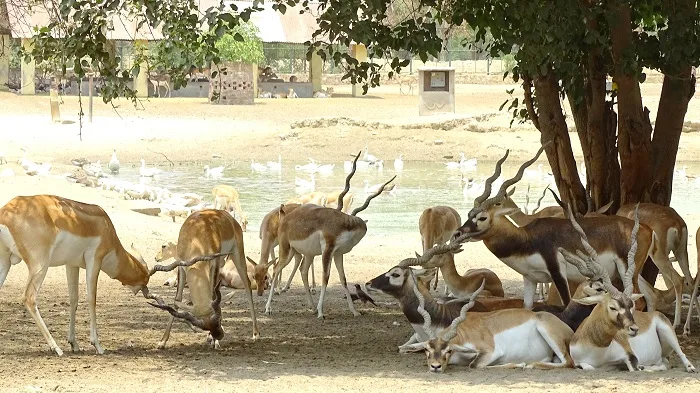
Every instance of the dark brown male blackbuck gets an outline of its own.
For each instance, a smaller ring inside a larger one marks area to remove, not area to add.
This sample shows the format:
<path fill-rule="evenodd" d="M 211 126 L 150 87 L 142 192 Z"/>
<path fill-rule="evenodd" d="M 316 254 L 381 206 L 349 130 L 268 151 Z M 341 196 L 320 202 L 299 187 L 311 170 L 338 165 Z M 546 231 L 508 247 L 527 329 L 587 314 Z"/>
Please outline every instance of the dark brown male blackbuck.
<path fill-rule="evenodd" d="M 500 175 L 502 163 L 507 159 L 509 151 L 497 162 L 494 174 L 486 180 L 484 193 L 476 199 L 467 219 L 453 236 L 460 237 L 464 235 L 470 241 L 483 241 L 487 248 L 503 262 L 523 276 L 524 286 L 524 308 L 532 308 L 538 282 L 553 282 L 561 297 L 564 305 L 570 302 L 569 281 L 579 284 L 587 279 L 576 267 L 568 263 L 558 251 L 558 247 L 571 251 L 581 248 L 581 239 L 567 219 L 547 217 L 536 219 L 522 227 L 507 217 L 520 210 L 505 205 L 507 189 L 519 181 L 522 177 L 525 169 L 538 159 L 544 148 L 543 146 L 533 158 L 522 164 L 515 176 L 503 182 L 497 194 L 490 198 L 492 182 Z M 630 234 L 635 222 L 624 217 L 613 216 L 609 217 L 585 217 L 580 219 L 580 224 L 586 232 L 591 243 L 599 252 L 601 264 L 612 277 L 619 277 L 618 266 L 623 266 L 630 246 Z M 639 274 L 649 254 L 656 263 L 653 254 L 655 242 L 653 231 L 643 224 L 639 232 L 639 248 L 644 251 L 637 255 L 637 271 L 635 275 L 643 285 L 639 284 L 650 305 L 654 303 L 651 287 Z"/>
<path fill-rule="evenodd" d="M 380 186 L 378 190 L 367 198 L 363 205 L 353 210 L 351 214 L 343 213 L 344 198 L 350 188 L 350 181 L 355 173 L 360 152 L 353 161 L 352 170 L 347 176 L 343 192 L 339 195 L 335 209 L 314 205 L 301 205 L 291 212 L 287 212 L 283 205 L 280 209 L 280 222 L 278 231 L 279 253 L 279 261 L 273 272 L 273 283 L 268 297 L 265 313 L 270 314 L 274 289 L 279 283 L 279 272 L 289 263 L 295 252 L 300 253 L 304 256 L 301 267 L 302 278 L 310 307 L 313 303 L 308 284 L 308 270 L 314 256 L 321 255 L 323 270 L 323 282 L 317 306 L 317 312 L 318 318 L 324 318 L 323 305 L 330 273 L 331 259 L 335 263 L 351 314 L 357 316 L 361 315 L 355 309 L 348 289 L 343 265 L 344 255 L 351 251 L 361 240 L 366 234 L 367 226 L 365 221 L 356 215 L 367 208 L 371 200 L 381 194 L 387 185 L 394 180 L 396 176 Z"/>

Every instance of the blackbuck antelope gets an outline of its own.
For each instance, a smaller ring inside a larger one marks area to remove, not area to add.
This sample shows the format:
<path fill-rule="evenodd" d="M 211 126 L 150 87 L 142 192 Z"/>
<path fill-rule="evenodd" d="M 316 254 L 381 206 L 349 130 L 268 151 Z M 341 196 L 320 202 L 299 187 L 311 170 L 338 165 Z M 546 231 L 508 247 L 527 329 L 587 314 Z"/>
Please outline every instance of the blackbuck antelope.
<path fill-rule="evenodd" d="M 295 250 L 305 256 L 302 262 L 302 277 L 310 306 L 313 304 L 308 286 L 308 270 L 313 257 L 317 255 L 322 255 L 323 277 L 323 283 L 317 306 L 318 318 L 323 318 L 323 305 L 330 272 L 331 257 L 334 260 L 350 311 L 356 316 L 361 315 L 355 309 L 348 289 L 343 264 L 343 256 L 354 248 L 366 234 L 367 229 L 366 222 L 355 215 L 367 208 L 371 200 L 381 194 L 385 186 L 394 180 L 396 176 L 385 183 L 374 193 L 368 197 L 363 205 L 353 210 L 350 215 L 342 213 L 344 198 L 350 187 L 350 181 L 356 170 L 357 162 L 360 152 L 353 161 L 352 169 L 346 179 L 345 188 L 338 198 L 338 205 L 336 209 L 311 205 L 302 205 L 287 214 L 283 205 L 280 209 L 280 221 L 278 233 L 279 249 L 279 263 L 275 266 L 272 277 L 273 281 L 266 306 L 266 313 L 270 313 L 273 294 L 273 290 L 280 280 L 280 272 L 290 261 L 294 254 L 291 250 Z"/>
<path fill-rule="evenodd" d="M 133 255 L 125 250 L 108 215 L 101 207 L 51 195 L 16 196 L 0 209 L 0 288 L 3 284 L 11 267 L 24 259 L 28 269 L 28 280 L 24 296 L 24 304 L 50 347 L 60 357 L 63 353 L 53 338 L 39 312 L 37 305 L 37 296 L 49 268 L 63 265 L 66 269 L 70 306 L 68 338 L 72 351 L 80 351 L 75 335 L 75 323 L 78 300 L 79 268 L 86 269 L 86 287 L 90 326 L 90 341 L 99 355 L 105 352 L 99 343 L 96 322 L 96 300 L 98 276 L 101 270 L 131 289 L 135 295 L 141 290 L 146 298 L 156 299 L 148 292 L 149 270 L 143 258 L 132 248 Z"/>
<path fill-rule="evenodd" d="M 687 248 L 688 236 L 687 225 L 681 216 L 672 208 L 649 203 L 641 203 L 639 207 L 639 221 L 649 227 L 655 232 L 657 240 L 657 251 L 654 256 L 662 261 L 657 264 L 665 281 L 667 288 L 675 294 L 675 313 L 673 327 L 677 327 L 681 322 L 682 304 L 681 300 L 683 292 L 692 293 L 693 278 L 690 272 Z M 616 215 L 632 219 L 635 213 L 635 204 L 621 206 Z M 673 267 L 669 257 L 672 251 L 685 277 L 680 276 Z M 667 300 L 667 296 L 662 293 L 662 299 Z M 659 295 L 659 291 L 654 291 Z"/>
<path fill-rule="evenodd" d="M 450 239 L 455 230 L 461 225 L 461 218 L 458 212 L 454 209 L 448 206 L 435 206 L 424 210 L 419 219 L 419 231 L 421 236 L 423 253 L 437 244 L 446 244 Z M 436 273 L 433 285 L 433 290 L 437 289 L 438 281 L 438 274 Z M 445 287 L 445 294 L 447 294 L 447 287 Z"/>
<path fill-rule="evenodd" d="M 263 295 L 264 291 L 267 287 L 260 285 L 267 279 L 270 266 L 274 265 L 276 260 L 275 256 L 274 249 L 278 244 L 278 234 L 280 219 L 280 207 L 277 207 L 265 215 L 260 226 L 259 236 L 262 241 L 260 259 L 255 268 L 253 277 L 257 284 L 257 292 L 259 296 Z M 280 290 L 283 292 L 287 291 L 290 287 L 293 278 L 300 265 L 303 256 L 291 248 L 290 252 L 294 253 L 295 263 L 286 285 Z M 287 213 L 294 211 L 301 204 L 285 204 L 284 208 Z M 313 256 L 311 261 L 312 283 L 312 291 L 315 291 L 316 286 L 313 265 Z"/>
<path fill-rule="evenodd" d="M 405 260 L 385 273 L 378 276 L 366 283 L 367 290 L 371 292 L 379 292 L 393 297 L 397 299 L 405 316 L 414 329 L 414 333 L 407 342 L 399 347 L 399 352 L 408 353 L 409 345 L 428 340 L 450 325 L 459 314 L 462 306 L 468 301 L 462 298 L 453 298 L 445 301 L 436 299 L 430 294 L 429 283 L 434 277 L 436 269 L 413 269 L 409 266 L 416 266 L 428 262 L 430 254 L 425 253 L 423 257 L 411 258 Z M 480 298 L 475 301 L 475 305 L 472 311 L 482 312 L 508 308 L 522 308 L 522 299 L 499 299 Z M 426 312 L 429 318 L 423 317 Z M 486 282 L 482 280 L 480 284 Z"/>
<path fill-rule="evenodd" d="M 479 368 L 557 368 L 572 367 L 573 363 L 568 352 L 568 343 L 574 332 L 565 323 L 550 313 L 519 309 L 509 309 L 471 314 L 467 317 L 467 311 L 474 307 L 478 295 L 485 287 L 485 279 L 479 288 L 467 298 L 461 308 L 459 316 L 452 321 L 449 327 L 434 335 L 431 326 L 431 316 L 426 310 L 425 296 L 420 296 L 420 292 L 416 291 L 418 300 L 417 313 L 423 317 L 423 331 L 430 336 L 429 340 L 402 346 L 402 351 L 407 352 L 426 351 L 429 372 L 443 372 L 449 364 L 463 364 Z M 426 251 L 421 257 L 404 259 L 398 267 L 422 265 L 436 255 L 461 251 L 460 242 L 467 239 L 468 235 L 462 235 L 449 244 L 436 246 Z M 551 362 L 554 356 L 560 359 L 558 363 Z M 387 279 L 396 278 L 391 273 Z"/>
<path fill-rule="evenodd" d="M 212 194 L 215 202 L 213 207 L 216 209 L 220 209 L 235 213 L 238 219 L 243 232 L 247 232 L 247 227 L 248 221 L 247 216 L 243 213 L 240 202 L 240 196 L 238 191 L 234 187 L 226 185 L 217 185 L 212 190 Z"/>
<path fill-rule="evenodd" d="M 230 259 L 221 269 L 220 273 L 221 285 L 227 287 L 235 289 L 245 289 L 245 285 L 242 278 L 237 274 L 239 273 Z M 155 262 L 161 262 L 173 258 L 177 258 L 177 245 L 169 241 L 167 244 L 162 245 L 161 249 L 157 254 L 155 258 Z M 257 263 L 246 256 L 247 262 L 246 266 L 248 278 L 251 284 L 251 290 L 257 290 L 257 282 L 255 281 L 254 274 Z M 176 286 L 178 281 L 178 275 L 176 271 L 173 275 L 168 278 L 164 284 L 166 286 Z M 265 289 L 269 288 L 269 276 L 265 276 L 262 285 Z"/>
<path fill-rule="evenodd" d="M 545 217 L 537 219 L 521 227 L 506 217 L 520 210 L 504 205 L 507 189 L 522 178 L 524 170 L 538 159 L 544 148 L 543 146 L 533 158 L 523 163 L 514 177 L 503 182 L 497 194 L 490 198 L 492 182 L 500 175 L 502 165 L 508 156 L 509 151 L 497 162 L 494 174 L 486 180 L 484 193 L 476 199 L 466 221 L 454 234 L 455 238 L 465 235 L 468 241 L 483 241 L 487 248 L 504 263 L 522 275 L 524 280 L 524 300 L 525 308 L 532 309 L 534 300 L 537 282 L 554 283 L 565 305 L 570 302 L 569 280 L 578 284 L 586 280 L 576 267 L 568 263 L 557 250 L 559 247 L 570 251 L 580 248 L 581 241 L 567 219 Z M 580 220 L 580 224 L 588 235 L 589 241 L 599 250 L 601 263 L 611 276 L 615 276 L 619 265 L 625 261 L 630 242 L 630 235 L 634 222 L 624 217 L 612 216 L 608 217 L 585 217 Z M 652 255 L 655 237 L 651 229 L 643 225 L 639 232 L 639 247 L 644 252 L 637 254 L 637 269 L 641 271 L 648 254 L 656 264 L 658 262 Z M 650 285 L 636 272 L 637 281 L 647 283 L 641 286 L 649 305 L 653 305 L 653 292 Z"/>
<path fill-rule="evenodd" d="M 595 305 L 589 317 L 585 319 L 571 339 L 570 350 L 575 366 L 584 369 L 615 369 L 625 365 L 629 371 L 645 370 L 650 371 L 667 370 L 670 353 L 675 351 L 689 373 L 696 371 L 681 349 L 673 327 L 667 317 L 659 312 L 642 312 L 634 309 L 634 301 L 643 295 L 634 293 L 633 278 L 637 270 L 635 266 L 638 246 L 637 235 L 641 227 L 637 216 L 631 235 L 631 243 L 628 255 L 626 271 L 621 275 L 624 290 L 621 292 L 613 286 L 606 269 L 601 265 L 598 252 L 588 240 L 585 232 L 581 229 L 582 244 L 587 254 L 579 251 L 578 255 L 568 252 L 569 258 L 580 258 L 579 264 L 598 265 L 596 269 L 607 292 L 573 300 L 586 305 Z"/>
<path fill-rule="evenodd" d="M 221 325 L 221 310 L 220 306 L 221 296 L 219 289 L 221 284 L 220 273 L 227 255 L 231 255 L 233 264 L 242 280 L 247 293 L 253 328 L 253 340 L 258 339 L 259 333 L 250 282 L 247 275 L 242 231 L 239 224 L 229 213 L 222 210 L 206 209 L 191 214 L 184 222 L 180 230 L 177 245 L 177 254 L 178 260 L 167 266 L 155 266 L 152 271 L 170 271 L 178 267 L 178 284 L 175 301 L 181 302 L 185 284 L 189 287 L 193 307 L 192 311 L 180 311 L 167 305 L 148 303 L 154 306 L 168 311 L 172 316 L 167 326 L 163 338 L 157 347 L 164 348 L 169 338 L 171 327 L 176 317 L 209 332 L 209 337 L 214 348 L 219 348 L 224 331 Z"/>

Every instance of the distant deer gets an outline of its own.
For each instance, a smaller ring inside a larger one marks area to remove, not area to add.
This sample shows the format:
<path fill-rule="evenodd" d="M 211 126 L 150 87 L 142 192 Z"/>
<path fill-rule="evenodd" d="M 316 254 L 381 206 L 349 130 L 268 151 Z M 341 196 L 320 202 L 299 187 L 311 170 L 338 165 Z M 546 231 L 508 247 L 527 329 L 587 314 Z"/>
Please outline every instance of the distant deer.
<path fill-rule="evenodd" d="M 153 86 L 156 94 L 157 94 L 158 98 L 161 98 L 159 87 L 163 86 L 168 97 L 171 97 L 171 92 L 169 84 L 170 78 L 169 74 L 159 74 L 154 72 L 150 72 L 148 77 L 149 81 Z"/>

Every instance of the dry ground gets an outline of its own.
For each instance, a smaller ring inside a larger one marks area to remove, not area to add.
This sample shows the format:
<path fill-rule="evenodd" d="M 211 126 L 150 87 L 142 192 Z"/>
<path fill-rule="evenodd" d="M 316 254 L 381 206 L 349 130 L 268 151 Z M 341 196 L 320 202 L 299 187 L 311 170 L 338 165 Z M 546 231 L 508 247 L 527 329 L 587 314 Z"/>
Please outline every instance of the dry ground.
<path fill-rule="evenodd" d="M 23 263 L 13 267 L 0 295 L 0 391 L 116 392 L 129 391 L 153 392 L 306 391 L 398 391 L 412 390 L 451 391 L 474 388 L 487 392 L 506 390 L 588 392 L 686 391 L 697 390 L 698 378 L 678 368 L 662 373 L 558 371 L 474 371 L 456 367 L 446 375 L 428 375 L 423 355 L 398 355 L 396 349 L 412 332 L 393 299 L 381 299 L 379 308 L 358 306 L 363 316 L 351 317 L 338 286 L 337 274 L 333 269 L 324 322 L 306 309 L 299 279 L 295 279 L 291 292 L 275 298 L 272 316 L 259 315 L 262 335 L 258 342 L 251 341 L 251 326 L 243 295 L 238 293 L 224 309 L 226 335 L 220 352 L 206 347 L 204 333 L 193 333 L 182 324 L 176 324 L 166 351 L 154 349 L 169 317 L 102 274 L 98 292 L 98 330 L 107 355 L 96 356 L 90 346 L 86 304 L 82 301 L 78 310 L 77 335 L 84 351 L 73 355 L 65 341 L 68 319 L 68 298 L 63 268 L 51 268 L 40 294 L 39 308 L 53 335 L 67 354 L 61 359 L 49 353 L 41 335 L 21 303 L 27 272 Z M 96 124 L 86 129 L 84 142 L 77 142 L 75 125 L 50 126 L 48 119 L 48 98 L 29 98 L 0 93 L 0 124 L 9 125 L 1 130 L 0 149 L 6 151 L 10 160 L 16 160 L 21 145 L 28 146 L 33 158 L 60 164 L 77 155 L 107 160 L 112 146 L 119 148 L 124 161 L 134 161 L 145 155 L 151 162 L 163 160 L 147 150 L 162 151 L 178 161 L 207 160 L 214 151 L 235 159 L 266 159 L 281 152 L 285 160 L 304 159 L 310 154 L 346 154 L 367 144 L 388 157 L 404 151 L 411 160 L 435 160 L 462 150 L 485 159 L 500 153 L 501 149 L 477 149 L 493 145 L 522 148 L 522 155 L 530 155 L 538 135 L 528 127 L 507 130 L 507 119 L 497 116 L 470 124 L 480 131 L 385 128 L 366 129 L 344 125 L 290 130 L 289 123 L 311 117 L 349 117 L 359 120 L 394 123 L 406 113 L 410 122 L 426 121 L 413 115 L 416 110 L 409 97 L 392 94 L 386 88 L 371 98 L 334 98 L 330 100 L 266 101 L 252 107 L 216 107 L 192 100 L 152 100 L 144 104 L 147 110 L 135 111 L 121 102 L 119 119 L 110 108 L 96 104 Z M 158 217 L 145 217 L 129 210 L 130 205 L 107 192 L 80 187 L 58 179 L 21 176 L 0 179 L 0 206 L 16 195 L 51 193 L 100 205 L 108 212 L 124 245 L 134 243 L 150 264 L 161 243 L 176 238 L 180 225 Z M 348 280 L 362 283 L 382 273 L 421 247 L 417 233 L 409 239 L 392 236 L 366 238 L 345 258 Z M 522 284 L 518 275 L 497 260 L 482 244 L 471 244 L 458 258 L 459 268 L 490 267 L 502 278 L 508 296 L 522 296 Z M 462 86 L 458 102 L 460 115 L 493 113 L 503 99 L 505 86 Z M 689 359 L 700 366 L 700 327 L 696 320 L 693 337 L 680 340 Z M 245 233 L 246 254 L 253 256 L 260 252 L 256 229 Z M 156 275 L 151 285 L 155 292 L 171 300 L 175 290 L 160 286 L 165 276 Z M 682 143 L 689 151 L 699 141 L 694 134 L 683 134 Z M 695 97 L 687 120 L 700 120 L 700 105 Z M 69 99 L 62 109 L 65 116 L 76 112 L 75 103 Z M 700 217 L 686 217 L 690 228 L 698 228 Z M 277 135 L 298 131 L 300 135 L 282 141 Z M 264 308 L 264 298 L 254 298 L 259 314 Z M 690 241 L 691 260 L 695 260 L 694 235 Z M 433 145 L 435 138 L 447 141 L 442 145 Z"/>

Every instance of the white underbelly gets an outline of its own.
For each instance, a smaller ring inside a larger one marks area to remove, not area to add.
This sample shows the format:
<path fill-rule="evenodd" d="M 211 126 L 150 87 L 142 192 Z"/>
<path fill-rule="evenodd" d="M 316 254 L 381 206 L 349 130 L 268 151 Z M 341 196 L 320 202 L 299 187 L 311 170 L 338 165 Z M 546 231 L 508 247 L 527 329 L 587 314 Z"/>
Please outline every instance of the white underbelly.
<path fill-rule="evenodd" d="M 553 351 L 537 330 L 535 319 L 524 323 L 518 326 L 504 331 L 494 335 L 495 352 L 503 355 L 493 364 L 513 363 L 528 363 L 540 361 L 551 361 L 553 355 Z"/>
<path fill-rule="evenodd" d="M 661 345 L 659 341 L 655 326 L 651 326 L 651 328 L 635 337 L 630 339 L 630 344 L 633 351 L 637 357 L 640 365 L 651 366 L 661 364 L 663 354 Z"/>
<path fill-rule="evenodd" d="M 53 245 L 49 248 L 49 266 L 53 267 L 66 265 L 76 267 L 85 268 L 85 260 L 94 258 L 97 248 L 101 241 L 101 237 L 80 237 L 65 231 L 60 231 L 55 238 Z"/>
<path fill-rule="evenodd" d="M 323 239 L 321 231 L 316 231 L 306 238 L 298 240 L 290 240 L 290 244 L 292 248 L 293 248 L 302 254 L 308 256 L 316 256 L 322 254 L 322 241 Z"/>
<path fill-rule="evenodd" d="M 525 278 L 531 281 L 548 283 L 552 281 L 551 275 L 543 257 L 538 253 L 527 256 L 516 256 L 503 258 L 500 260 L 519 273 Z M 588 278 L 581 274 L 575 266 L 569 263 L 558 253 L 558 261 L 560 266 L 566 266 L 566 272 L 563 273 L 568 280 L 579 284 Z M 615 263 L 618 259 L 615 253 L 601 253 L 599 256 L 600 263 L 607 268 L 609 274 L 612 278 L 617 276 L 616 264 Z"/>

